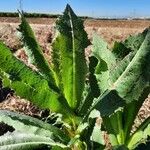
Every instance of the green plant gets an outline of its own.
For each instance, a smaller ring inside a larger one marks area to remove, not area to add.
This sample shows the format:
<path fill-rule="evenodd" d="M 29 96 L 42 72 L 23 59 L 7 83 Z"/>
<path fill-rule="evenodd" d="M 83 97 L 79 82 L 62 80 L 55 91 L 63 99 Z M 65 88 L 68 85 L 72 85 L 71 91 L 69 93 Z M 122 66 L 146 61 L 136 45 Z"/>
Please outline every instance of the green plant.
<path fill-rule="evenodd" d="M 3 86 L 12 88 L 20 97 L 25 98 L 42 108 L 51 110 L 62 115 L 62 121 L 63 125 L 60 129 L 42 121 L 31 117 L 3 110 L 0 111 L 0 121 L 13 127 L 15 131 L 0 136 L 0 149 L 33 149 L 45 146 L 50 149 L 87 149 L 92 150 L 105 148 L 105 143 L 103 135 L 103 131 L 107 131 L 113 149 L 133 149 L 146 140 L 150 134 L 150 126 L 149 124 L 150 118 L 146 119 L 136 131 L 131 134 L 132 125 L 143 102 L 150 92 L 150 31 L 149 27 L 142 33 L 135 36 L 131 36 L 122 43 L 115 43 L 114 48 L 110 51 L 106 43 L 96 35 L 94 35 L 92 53 L 87 63 L 84 50 L 90 43 L 84 30 L 83 23 L 73 12 L 68 4 L 63 15 L 56 22 L 57 35 L 52 44 L 52 61 L 50 65 L 43 55 L 40 47 L 36 41 L 32 30 L 21 12 L 21 23 L 19 27 L 20 37 L 24 46 L 25 51 L 28 56 L 29 62 L 35 65 L 37 70 L 33 70 L 16 58 L 4 44 L 0 43 L 0 75 L 3 80 Z M 100 115 L 103 121 L 101 125 L 95 122 Z"/>

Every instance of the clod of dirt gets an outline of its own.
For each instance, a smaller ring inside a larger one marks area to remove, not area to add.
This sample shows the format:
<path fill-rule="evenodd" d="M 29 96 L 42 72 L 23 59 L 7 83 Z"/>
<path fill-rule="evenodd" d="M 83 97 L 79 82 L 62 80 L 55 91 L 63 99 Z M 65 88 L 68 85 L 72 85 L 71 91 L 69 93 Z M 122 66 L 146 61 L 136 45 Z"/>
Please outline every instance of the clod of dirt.
<path fill-rule="evenodd" d="M 0 39 L 2 42 L 3 40 L 5 44 L 10 48 L 11 48 L 11 50 L 15 51 L 21 47 L 20 42 L 16 35 L 16 26 L 9 24 L 7 24 L 3 23 L 5 24 L 0 24 Z"/>

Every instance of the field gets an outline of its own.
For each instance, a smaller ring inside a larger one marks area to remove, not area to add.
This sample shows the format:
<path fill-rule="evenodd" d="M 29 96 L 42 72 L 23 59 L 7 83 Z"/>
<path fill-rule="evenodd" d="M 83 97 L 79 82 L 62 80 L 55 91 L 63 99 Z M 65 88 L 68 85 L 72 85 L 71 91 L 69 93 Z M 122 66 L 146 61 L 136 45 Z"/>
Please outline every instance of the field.
<path fill-rule="evenodd" d="M 90 40 L 92 40 L 92 34 L 95 32 L 102 37 L 108 42 L 110 47 L 113 45 L 114 41 L 121 41 L 123 40 L 130 35 L 135 34 L 142 32 L 145 28 L 150 26 L 150 21 L 144 20 L 99 20 L 89 19 L 84 21 L 85 29 L 87 32 Z M 0 19 L 0 40 L 4 41 L 6 45 L 10 47 L 15 54 L 15 55 L 21 59 L 26 62 L 26 56 L 23 51 L 21 45 L 20 41 L 17 38 L 16 34 L 16 29 L 20 21 L 16 18 L 2 17 Z M 28 19 L 35 32 L 37 38 L 40 44 L 44 51 L 45 57 L 50 60 L 50 43 L 51 43 L 54 36 L 55 31 L 54 27 L 55 19 L 47 18 L 41 18 L 39 19 L 31 18 L 29 19 Z M 28 102 L 28 103 L 23 100 L 20 101 L 19 97 L 13 96 L 9 96 L 9 95 L 6 97 L 10 100 L 0 103 L 0 108 L 3 109 L 8 109 L 20 111 L 30 115 L 34 115 L 39 113 L 39 109 L 34 106 Z M 136 123 L 138 125 L 143 119 L 148 117 L 149 115 L 150 117 L 150 99 L 147 99 L 144 104 L 141 110 L 140 109 L 139 117 Z M 89 47 L 86 52 L 88 56 L 90 52 L 90 47 Z"/>

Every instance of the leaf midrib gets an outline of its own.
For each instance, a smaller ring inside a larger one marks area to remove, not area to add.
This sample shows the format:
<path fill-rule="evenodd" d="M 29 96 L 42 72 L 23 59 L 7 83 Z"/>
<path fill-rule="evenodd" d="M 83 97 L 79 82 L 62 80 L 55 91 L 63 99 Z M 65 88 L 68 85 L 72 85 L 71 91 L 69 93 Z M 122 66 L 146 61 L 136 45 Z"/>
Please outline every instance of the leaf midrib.
<path fill-rule="evenodd" d="M 9 146 L 14 147 L 22 146 L 33 145 L 42 145 L 43 144 L 53 146 L 59 146 L 59 145 L 64 148 L 68 147 L 64 145 L 60 144 L 62 143 L 57 143 L 43 142 L 25 142 L 27 141 L 15 144 L 11 144 L 7 145 L 5 144 L 4 146 L 0 146 L 0 148 Z"/>
<path fill-rule="evenodd" d="M 72 85 L 73 87 L 72 88 L 73 100 L 71 102 L 72 104 L 70 105 L 75 106 L 75 102 L 76 103 L 74 98 L 75 98 L 76 93 L 75 88 L 76 81 L 75 74 L 76 70 L 75 55 L 75 41 L 74 28 L 73 24 L 72 17 L 70 10 L 70 8 L 68 12 L 70 24 L 71 30 L 72 39 L 72 43 L 73 55 L 72 53 L 73 59 L 73 70 L 72 75 L 73 77 L 72 78 L 73 84 Z"/>

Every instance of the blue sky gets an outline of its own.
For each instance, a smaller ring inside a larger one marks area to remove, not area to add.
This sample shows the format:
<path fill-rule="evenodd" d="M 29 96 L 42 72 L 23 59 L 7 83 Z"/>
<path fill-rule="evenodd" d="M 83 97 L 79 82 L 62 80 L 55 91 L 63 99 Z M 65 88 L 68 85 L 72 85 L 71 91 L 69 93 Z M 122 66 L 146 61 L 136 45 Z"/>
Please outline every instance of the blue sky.
<path fill-rule="evenodd" d="M 146 17 L 150 17 L 150 0 L 23 0 L 23 10 L 27 12 L 47 13 L 58 14 L 62 13 L 64 9 L 66 4 L 69 3 L 75 12 L 77 14 L 81 16 L 102 17 L 139 17 L 143 16 Z M 0 0 L 0 11 L 3 12 L 12 12 L 16 11 L 19 7 L 19 0 Z"/>

